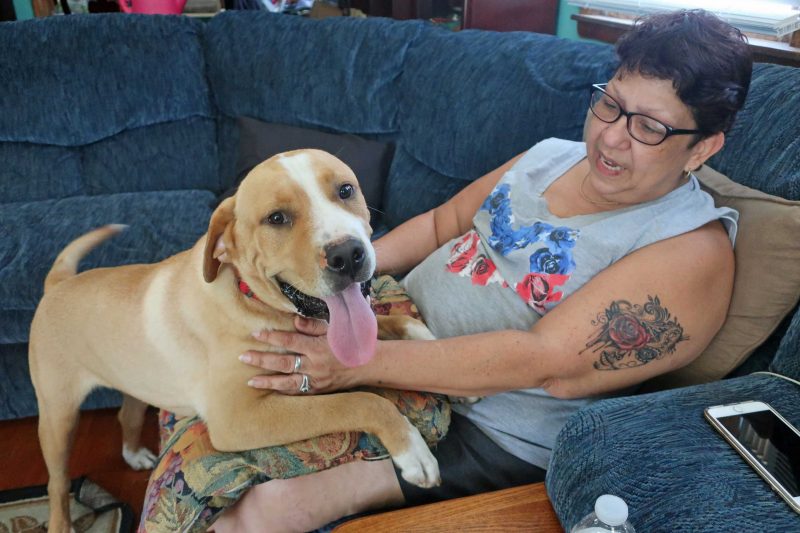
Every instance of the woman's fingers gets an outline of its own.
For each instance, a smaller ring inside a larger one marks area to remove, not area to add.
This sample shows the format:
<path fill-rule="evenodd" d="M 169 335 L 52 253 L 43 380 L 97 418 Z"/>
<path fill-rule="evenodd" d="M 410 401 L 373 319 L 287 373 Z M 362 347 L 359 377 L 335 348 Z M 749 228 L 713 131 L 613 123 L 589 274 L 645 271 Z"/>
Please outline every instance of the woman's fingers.
<path fill-rule="evenodd" d="M 239 356 L 240 361 L 263 369 L 286 374 L 302 371 L 303 359 L 301 355 L 287 354 L 282 354 L 254 351 L 248 351 Z M 298 357 L 300 363 L 298 366 Z"/>
<path fill-rule="evenodd" d="M 319 337 L 313 336 L 301 332 L 271 331 L 263 330 L 252 333 L 252 336 L 257 340 L 275 347 L 281 348 L 291 352 L 300 353 L 310 353 L 320 342 Z"/>
<path fill-rule="evenodd" d="M 301 317 L 298 316 L 295 320 L 295 327 L 301 332 L 307 335 L 316 336 L 321 336 L 326 334 L 328 325 L 324 320 Z"/>
<path fill-rule="evenodd" d="M 312 381 L 309 376 L 301 373 L 289 374 L 262 375 L 253 377 L 248 383 L 249 386 L 259 389 L 270 389 L 287 395 L 304 394 L 314 392 Z M 306 378 L 308 390 L 300 391 Z"/>

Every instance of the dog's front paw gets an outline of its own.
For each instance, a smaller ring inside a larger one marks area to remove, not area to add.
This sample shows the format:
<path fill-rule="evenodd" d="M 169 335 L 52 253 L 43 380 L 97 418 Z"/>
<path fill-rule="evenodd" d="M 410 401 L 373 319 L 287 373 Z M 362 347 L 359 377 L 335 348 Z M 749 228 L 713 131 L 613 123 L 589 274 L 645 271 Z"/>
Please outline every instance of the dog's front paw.
<path fill-rule="evenodd" d="M 401 471 L 402 477 L 408 482 L 423 488 L 430 488 L 441 483 L 438 463 L 417 429 L 406 419 L 408 427 L 410 445 L 407 451 L 392 457 L 395 463 Z"/>
<path fill-rule="evenodd" d="M 141 447 L 135 451 L 130 450 L 127 446 L 123 445 L 122 455 L 127 464 L 135 470 L 145 470 L 152 469 L 155 465 L 158 457 L 145 447 Z"/>
<path fill-rule="evenodd" d="M 473 404 L 478 402 L 483 398 L 480 396 L 450 396 L 449 394 L 448 398 L 451 404 L 462 404 L 466 405 Z"/>

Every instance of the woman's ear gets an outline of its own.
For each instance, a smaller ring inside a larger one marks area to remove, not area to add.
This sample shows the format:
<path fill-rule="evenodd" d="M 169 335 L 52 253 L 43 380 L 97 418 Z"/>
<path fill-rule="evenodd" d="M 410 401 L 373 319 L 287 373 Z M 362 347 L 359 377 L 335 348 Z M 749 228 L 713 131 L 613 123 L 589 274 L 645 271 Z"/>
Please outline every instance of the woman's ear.
<path fill-rule="evenodd" d="M 692 153 L 685 169 L 691 171 L 699 168 L 710 158 L 723 148 L 725 140 L 725 134 L 722 132 L 718 132 L 708 137 L 704 138 L 695 144 L 691 149 Z"/>
<path fill-rule="evenodd" d="M 221 262 L 228 262 L 233 250 L 234 244 L 230 238 L 228 243 L 225 238 L 226 230 L 233 226 L 234 218 L 235 196 L 226 199 L 218 206 L 212 215 L 206 237 L 203 266 L 203 273 L 205 281 L 210 283 L 216 278 Z"/>

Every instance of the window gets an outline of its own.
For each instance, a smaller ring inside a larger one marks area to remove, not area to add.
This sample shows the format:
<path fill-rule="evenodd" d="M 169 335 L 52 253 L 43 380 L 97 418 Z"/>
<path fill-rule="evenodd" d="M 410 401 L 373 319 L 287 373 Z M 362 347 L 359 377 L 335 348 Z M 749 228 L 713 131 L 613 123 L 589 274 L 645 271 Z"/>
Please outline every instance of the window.
<path fill-rule="evenodd" d="M 597 10 L 606 14 L 625 15 L 629 18 L 661 11 L 670 11 L 682 9 L 702 8 L 714 13 L 724 20 L 745 32 L 764 35 L 771 38 L 788 39 L 793 32 L 800 30 L 800 0 L 705 0 L 701 1 L 679 0 L 568 0 L 570 5 L 588 9 Z"/>

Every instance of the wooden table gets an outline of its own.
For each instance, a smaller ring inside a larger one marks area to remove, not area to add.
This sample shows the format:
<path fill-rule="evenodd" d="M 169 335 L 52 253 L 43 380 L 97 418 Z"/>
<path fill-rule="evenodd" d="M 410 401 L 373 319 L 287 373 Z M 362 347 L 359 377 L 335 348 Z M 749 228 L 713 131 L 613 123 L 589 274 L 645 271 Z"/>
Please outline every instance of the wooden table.
<path fill-rule="evenodd" d="M 537 483 L 519 487 L 415 507 L 409 508 L 358 518 L 340 525 L 334 529 L 334 533 L 411 532 L 429 533 L 436 532 L 492 532 L 515 531 L 537 533 L 559 533 L 563 531 L 546 494 L 544 483 Z"/>

